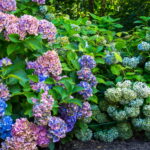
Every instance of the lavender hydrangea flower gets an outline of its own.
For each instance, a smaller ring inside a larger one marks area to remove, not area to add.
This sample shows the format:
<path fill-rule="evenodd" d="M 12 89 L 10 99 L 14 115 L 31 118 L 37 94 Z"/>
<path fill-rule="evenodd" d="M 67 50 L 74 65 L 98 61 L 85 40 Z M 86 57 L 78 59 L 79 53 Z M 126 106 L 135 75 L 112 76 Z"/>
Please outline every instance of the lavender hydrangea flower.
<path fill-rule="evenodd" d="M 84 118 L 88 118 L 92 116 L 92 112 L 91 107 L 89 103 L 90 102 L 84 102 L 81 109 L 79 110 L 78 115 L 79 120 L 80 119 Z"/>
<path fill-rule="evenodd" d="M 6 14 L 2 12 L 0 12 L 0 32 L 2 32 L 5 27 L 7 14 Z"/>
<path fill-rule="evenodd" d="M 63 104 L 61 105 L 59 110 L 60 114 L 60 117 L 66 122 L 67 126 L 67 132 L 73 131 L 71 130 L 73 129 L 76 122 L 78 118 L 78 114 L 80 106 L 79 108 L 79 106 L 75 104 L 70 103 L 68 104 Z"/>
<path fill-rule="evenodd" d="M 44 76 L 50 76 L 52 75 L 57 76 L 61 74 L 62 73 L 62 69 L 60 61 L 58 55 L 55 51 L 47 51 L 47 52 L 42 55 L 43 56 L 38 57 L 36 61 L 34 62 L 28 62 L 27 64 L 27 68 L 32 69 L 36 70 L 35 71 L 35 74 L 41 75 L 42 74 Z"/>
<path fill-rule="evenodd" d="M 86 81 L 91 81 L 91 80 L 93 76 L 93 75 L 90 68 L 83 68 L 77 72 L 78 78 Z"/>
<path fill-rule="evenodd" d="M 56 35 L 56 27 L 50 22 L 46 20 L 40 20 L 39 22 L 39 26 L 38 30 L 39 34 L 41 34 L 43 39 L 46 39 L 50 42 L 54 40 Z"/>
<path fill-rule="evenodd" d="M 57 117 L 51 117 L 48 124 L 49 127 L 48 132 L 48 137 L 54 141 L 52 142 L 58 142 L 60 139 L 65 137 L 67 132 L 67 125 L 61 118 Z"/>
<path fill-rule="evenodd" d="M 7 86 L 2 83 L 0 83 L 0 99 L 4 101 L 6 101 L 10 98 L 10 94 L 8 89 Z"/>
<path fill-rule="evenodd" d="M 9 58 L 5 57 L 5 58 L 0 59 L 0 67 L 7 66 L 11 65 L 12 63 L 12 62 Z"/>
<path fill-rule="evenodd" d="M 93 68 L 96 66 L 96 62 L 95 61 L 91 56 L 87 55 L 83 55 L 78 61 L 81 67 L 83 68 L 83 67 L 92 69 Z"/>
<path fill-rule="evenodd" d="M 39 5 L 44 4 L 45 4 L 45 1 L 47 0 L 32 0 L 32 2 L 37 2 Z"/>
<path fill-rule="evenodd" d="M 0 0 L 0 11 L 15 11 L 16 9 L 16 0 Z"/>
<path fill-rule="evenodd" d="M 29 33 L 31 35 L 38 35 L 39 19 L 38 21 L 35 17 L 28 15 L 23 15 L 19 20 L 19 29 L 22 31 Z"/>
<path fill-rule="evenodd" d="M 45 91 L 42 95 L 40 103 L 36 103 L 33 107 L 33 115 L 35 118 L 35 122 L 39 125 L 47 125 L 49 120 L 51 116 L 51 112 L 54 102 L 54 100 L 51 95 L 48 95 L 48 91 Z"/>
<path fill-rule="evenodd" d="M 85 89 L 81 91 L 80 90 L 79 94 L 82 95 L 84 99 L 87 99 L 93 95 L 93 93 L 92 95 L 93 91 L 89 83 L 85 82 L 86 81 L 81 81 L 80 84 L 77 84 Z"/>

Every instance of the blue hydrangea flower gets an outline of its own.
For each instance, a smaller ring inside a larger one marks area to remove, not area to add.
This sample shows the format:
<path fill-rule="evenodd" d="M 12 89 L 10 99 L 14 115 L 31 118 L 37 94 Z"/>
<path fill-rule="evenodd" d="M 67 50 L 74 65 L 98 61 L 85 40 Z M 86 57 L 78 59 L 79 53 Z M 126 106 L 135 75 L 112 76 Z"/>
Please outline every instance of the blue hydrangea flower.
<path fill-rule="evenodd" d="M 84 90 L 80 91 L 79 94 L 83 96 L 84 99 L 87 99 L 93 95 L 93 93 L 92 95 L 93 91 L 90 84 L 88 82 L 82 81 L 81 80 L 80 84 L 77 84 L 80 86 L 84 88 Z"/>
<path fill-rule="evenodd" d="M 111 65 L 111 64 L 115 64 L 117 62 L 114 54 L 113 53 L 111 54 L 107 54 L 104 59 L 106 64 Z"/>
<path fill-rule="evenodd" d="M 39 82 L 41 82 L 45 81 L 48 77 L 47 76 L 39 75 L 38 74 L 39 80 Z"/>
<path fill-rule="evenodd" d="M 81 67 L 83 68 L 83 67 L 92 69 L 93 68 L 96 66 L 96 62 L 95 61 L 91 56 L 87 55 L 83 55 L 78 61 Z"/>
<path fill-rule="evenodd" d="M 142 41 L 144 42 L 142 42 L 139 44 L 138 45 L 138 50 L 145 51 L 149 51 L 150 49 L 150 44 L 146 42 Z"/>
<path fill-rule="evenodd" d="M 11 132 L 13 121 L 11 117 L 9 116 L 3 116 L 0 120 L 0 138 L 2 139 L 6 139 L 6 137 L 10 137 L 11 136 Z"/>
<path fill-rule="evenodd" d="M 3 116 L 4 116 L 5 112 L 5 110 L 7 106 L 6 102 L 4 100 L 0 99 L 0 117 Z"/>

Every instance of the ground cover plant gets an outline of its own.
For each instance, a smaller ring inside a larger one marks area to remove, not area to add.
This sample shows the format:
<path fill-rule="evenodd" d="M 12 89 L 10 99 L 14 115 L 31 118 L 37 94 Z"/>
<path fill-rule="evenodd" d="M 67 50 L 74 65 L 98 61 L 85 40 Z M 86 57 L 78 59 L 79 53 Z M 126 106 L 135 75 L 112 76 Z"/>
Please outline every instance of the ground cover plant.
<path fill-rule="evenodd" d="M 129 31 L 125 31 L 122 25 L 118 23 L 119 19 L 114 19 L 108 16 L 99 17 L 91 13 L 89 14 L 92 19 L 88 17 L 80 17 L 75 20 L 70 19 L 68 15 L 62 14 L 49 14 L 51 6 L 47 5 L 50 2 L 39 0 L 24 0 L 20 1 L 10 0 L 1 0 L 0 3 L 0 97 L 0 126 L 1 150 L 20 150 L 25 149 L 35 150 L 48 147 L 51 150 L 55 148 L 55 143 L 65 143 L 77 138 L 78 140 L 85 141 L 91 140 L 92 138 L 107 142 L 111 142 L 116 139 L 121 139 L 125 140 L 129 139 L 135 135 L 140 133 L 150 140 L 150 41 L 150 29 L 148 25 L 150 18 L 142 16 L 135 23 L 139 25 Z"/>

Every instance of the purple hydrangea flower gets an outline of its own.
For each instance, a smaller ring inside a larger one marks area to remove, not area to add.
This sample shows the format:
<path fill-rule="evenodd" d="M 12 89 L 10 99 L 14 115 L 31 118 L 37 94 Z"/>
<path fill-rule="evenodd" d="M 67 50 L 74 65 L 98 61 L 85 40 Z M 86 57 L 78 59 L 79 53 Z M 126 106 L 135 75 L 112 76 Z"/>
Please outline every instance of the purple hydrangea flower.
<path fill-rule="evenodd" d="M 67 132 L 67 124 L 64 122 L 65 121 L 58 117 L 50 117 L 50 119 L 48 125 L 49 129 L 48 130 L 48 137 L 54 141 L 52 142 L 58 142 L 60 139 L 65 137 Z"/>
<path fill-rule="evenodd" d="M 91 117 L 92 116 L 92 112 L 91 107 L 89 102 L 84 102 L 81 109 L 79 110 L 78 115 L 78 119 L 82 119 Z"/>
<path fill-rule="evenodd" d="M 40 20 L 39 22 L 39 26 L 38 31 L 42 36 L 43 39 L 46 39 L 50 42 L 54 40 L 56 35 L 56 27 L 50 22 L 46 20 Z"/>
<path fill-rule="evenodd" d="M 0 99 L 4 101 L 6 101 L 10 98 L 10 94 L 8 89 L 7 86 L 2 83 L 0 83 Z"/>
<path fill-rule="evenodd" d="M 37 145 L 44 148 L 44 147 L 48 147 L 49 143 L 50 143 L 50 139 L 48 137 L 48 133 L 46 127 L 42 126 L 37 126 L 37 132 L 36 132 L 38 136 L 37 143 Z"/>
<path fill-rule="evenodd" d="M 16 0 L 0 0 L 0 11 L 15 11 L 16 9 Z"/>
<path fill-rule="evenodd" d="M 81 67 L 84 68 L 90 68 L 91 69 L 95 67 L 96 66 L 96 62 L 95 61 L 91 56 L 87 55 L 83 55 L 78 61 Z"/>
<path fill-rule="evenodd" d="M 36 61 L 32 62 L 28 62 L 27 64 L 27 68 L 32 69 L 36 70 L 35 71 L 35 74 L 46 76 L 48 76 L 48 77 L 52 75 L 53 76 L 57 76 L 61 74 L 62 73 L 62 69 L 60 61 L 58 55 L 55 51 L 47 51 L 47 52 L 42 55 L 43 56 L 38 57 Z"/>
<path fill-rule="evenodd" d="M 48 91 L 46 91 L 42 94 L 40 102 L 35 104 L 33 107 L 33 115 L 35 118 L 35 122 L 39 125 L 47 125 L 49 120 L 51 116 L 51 111 L 53 107 L 54 103 L 54 100 L 51 95 L 48 95 Z"/>
<path fill-rule="evenodd" d="M 67 132 L 73 131 L 71 130 L 73 129 L 75 124 L 77 120 L 79 108 L 80 108 L 79 106 L 75 104 L 70 103 L 68 104 L 63 104 L 61 105 L 59 110 L 60 114 L 60 117 L 66 122 L 67 126 Z"/>
<path fill-rule="evenodd" d="M 39 5 L 44 4 L 45 4 L 45 1 L 47 0 L 32 0 L 33 2 L 37 2 Z"/>
<path fill-rule="evenodd" d="M 81 91 L 78 93 L 83 96 L 84 99 L 87 99 L 93 95 L 93 93 L 92 95 L 93 91 L 89 83 L 84 81 L 81 81 L 80 84 L 77 84 L 85 89 Z"/>
<path fill-rule="evenodd" d="M 7 58 L 2 58 L 0 61 L 3 67 L 4 66 L 8 66 L 12 64 L 11 60 L 10 59 L 6 57 Z"/>

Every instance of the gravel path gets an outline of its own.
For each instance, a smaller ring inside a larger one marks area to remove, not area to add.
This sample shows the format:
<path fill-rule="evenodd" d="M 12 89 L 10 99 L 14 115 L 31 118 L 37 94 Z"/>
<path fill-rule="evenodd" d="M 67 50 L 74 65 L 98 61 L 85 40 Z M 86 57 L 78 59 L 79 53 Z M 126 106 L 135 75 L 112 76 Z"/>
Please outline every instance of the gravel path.
<path fill-rule="evenodd" d="M 66 144 L 60 147 L 63 147 L 59 149 L 64 150 L 150 150 L 150 142 L 143 141 L 139 140 L 136 140 L 132 139 L 134 140 L 124 141 L 116 141 L 112 143 L 107 143 L 96 141 L 85 142 L 85 143 L 78 141 L 74 141 L 70 143 Z"/>

